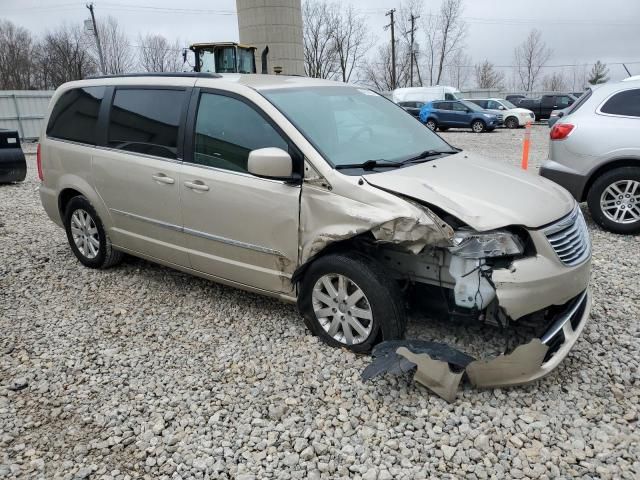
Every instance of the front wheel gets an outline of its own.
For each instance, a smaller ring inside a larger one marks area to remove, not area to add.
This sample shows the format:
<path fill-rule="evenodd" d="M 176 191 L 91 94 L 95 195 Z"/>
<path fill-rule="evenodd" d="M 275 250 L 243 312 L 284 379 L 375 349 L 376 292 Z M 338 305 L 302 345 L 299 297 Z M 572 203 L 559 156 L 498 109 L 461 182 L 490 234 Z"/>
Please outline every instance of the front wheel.
<path fill-rule="evenodd" d="M 513 117 L 508 117 L 504 122 L 506 127 L 510 129 L 515 129 L 519 127 L 519 122 L 517 118 Z"/>
<path fill-rule="evenodd" d="M 481 120 L 476 120 L 472 122 L 471 127 L 473 132 L 477 133 L 481 133 L 485 131 L 486 127 L 485 123 Z"/>
<path fill-rule="evenodd" d="M 89 201 L 83 196 L 76 196 L 70 200 L 66 208 L 64 218 L 64 224 L 69 244 L 74 254 L 82 264 L 90 268 L 107 268 L 120 262 L 123 254 L 112 247 L 110 240 L 97 213 Z"/>
<path fill-rule="evenodd" d="M 587 201 L 593 220 L 603 228 L 612 232 L 622 234 L 632 234 L 640 232 L 640 167 L 622 167 L 607 172 L 597 179 L 589 190 Z"/>
<path fill-rule="evenodd" d="M 428 119 L 426 123 L 425 124 L 430 130 L 435 131 L 437 127 L 437 125 L 436 121 L 432 119 Z"/>
<path fill-rule="evenodd" d="M 378 262 L 360 254 L 332 254 L 317 260 L 308 268 L 301 285 L 298 306 L 310 331 L 331 346 L 347 348 L 355 352 L 368 352 L 379 341 L 403 338 L 406 321 L 406 315 L 397 284 L 385 272 Z"/>

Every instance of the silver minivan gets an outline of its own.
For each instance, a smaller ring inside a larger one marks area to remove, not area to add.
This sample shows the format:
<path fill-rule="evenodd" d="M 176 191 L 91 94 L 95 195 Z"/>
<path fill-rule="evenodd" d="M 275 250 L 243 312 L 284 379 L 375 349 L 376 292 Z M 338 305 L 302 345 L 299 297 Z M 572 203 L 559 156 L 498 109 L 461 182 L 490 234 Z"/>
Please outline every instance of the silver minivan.
<path fill-rule="evenodd" d="M 81 263 L 95 269 L 114 265 L 127 253 L 229 285 L 295 302 L 312 332 L 331 345 L 364 353 L 380 342 L 403 337 L 408 310 L 422 305 L 489 325 L 535 325 L 545 352 L 532 370 L 523 370 L 497 383 L 520 383 L 544 376 L 565 357 L 583 329 L 589 314 L 590 239 L 580 210 L 568 191 L 543 178 L 454 148 L 392 102 L 368 89 L 319 79 L 262 75 L 168 74 L 96 78 L 64 84 L 54 93 L 37 154 L 42 204 L 51 219 L 65 229 L 71 249 Z"/>

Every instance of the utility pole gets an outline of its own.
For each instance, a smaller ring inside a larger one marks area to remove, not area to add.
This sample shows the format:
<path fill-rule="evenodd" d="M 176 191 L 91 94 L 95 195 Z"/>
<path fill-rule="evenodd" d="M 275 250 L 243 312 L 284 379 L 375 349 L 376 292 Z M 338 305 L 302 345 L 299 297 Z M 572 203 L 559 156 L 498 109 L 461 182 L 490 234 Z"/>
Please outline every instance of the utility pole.
<path fill-rule="evenodd" d="M 410 35 L 410 86 L 413 87 L 413 69 L 415 56 L 414 47 L 414 34 L 416 29 L 415 26 L 415 20 L 421 17 L 416 16 L 412 13 L 410 17 L 411 26 Z"/>
<path fill-rule="evenodd" d="M 98 29 L 97 28 L 94 13 L 94 8 L 93 3 L 88 3 L 90 4 L 86 4 L 86 8 L 88 8 L 90 12 L 92 21 L 93 29 L 97 47 L 101 68 L 102 74 L 105 75 L 106 73 L 105 67 L 104 58 L 99 37 Z"/>
<path fill-rule="evenodd" d="M 394 17 L 395 9 L 392 9 L 386 13 L 385 16 L 390 16 L 390 23 L 384 27 L 385 29 L 389 27 L 391 28 L 391 49 L 392 63 L 391 80 L 392 90 L 396 89 L 396 67 L 395 44 L 395 32 L 394 30 L 395 26 Z"/>

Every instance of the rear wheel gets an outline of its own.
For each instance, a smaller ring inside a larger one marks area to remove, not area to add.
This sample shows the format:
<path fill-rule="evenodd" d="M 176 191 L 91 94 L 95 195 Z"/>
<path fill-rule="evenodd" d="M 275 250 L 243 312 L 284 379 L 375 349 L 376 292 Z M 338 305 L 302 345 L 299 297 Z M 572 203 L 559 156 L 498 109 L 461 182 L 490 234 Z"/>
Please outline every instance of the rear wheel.
<path fill-rule="evenodd" d="M 90 268 L 107 268 L 120 262 L 124 254 L 112 248 L 111 242 L 106 233 L 102 223 L 94 208 L 84 196 L 76 196 L 70 200 L 66 208 L 64 218 L 64 224 L 69 244 L 74 254 L 82 264 Z"/>
<path fill-rule="evenodd" d="M 519 122 L 517 118 L 515 117 L 508 117 L 505 121 L 504 123 L 507 128 L 511 129 L 515 129 L 519 127 Z"/>
<path fill-rule="evenodd" d="M 427 127 L 433 131 L 435 131 L 437 127 L 437 124 L 435 120 L 430 118 L 429 118 L 425 124 Z"/>
<path fill-rule="evenodd" d="M 632 234 L 640 232 L 640 167 L 622 167 L 605 173 L 595 181 L 588 193 L 587 201 L 592 216 L 595 222 L 605 229 L 615 233 L 624 234 Z"/>
<path fill-rule="evenodd" d="M 303 279 L 298 300 L 298 306 L 310 331 L 331 346 L 347 348 L 355 352 L 368 352 L 378 341 L 398 339 L 403 337 L 406 321 L 405 311 L 397 284 L 384 271 L 376 261 L 359 254 L 332 254 L 317 260 L 309 267 Z"/>
<path fill-rule="evenodd" d="M 486 127 L 485 123 L 481 120 L 476 120 L 472 122 L 471 127 L 472 131 L 476 133 L 481 133 L 485 131 Z"/>

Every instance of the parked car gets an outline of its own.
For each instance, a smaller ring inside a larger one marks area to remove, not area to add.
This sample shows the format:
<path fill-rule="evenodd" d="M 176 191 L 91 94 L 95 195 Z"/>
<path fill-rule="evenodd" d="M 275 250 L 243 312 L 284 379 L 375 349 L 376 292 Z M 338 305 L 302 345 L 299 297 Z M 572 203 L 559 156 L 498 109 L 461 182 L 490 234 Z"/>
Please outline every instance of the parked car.
<path fill-rule="evenodd" d="M 429 102 L 424 105 L 420 112 L 420 121 L 432 130 L 438 129 L 445 131 L 451 128 L 471 128 L 475 133 L 479 133 L 493 130 L 497 127 L 502 125 L 502 117 L 488 112 L 475 104 L 464 100 L 457 100 L 455 101 L 443 101 Z"/>
<path fill-rule="evenodd" d="M 526 98 L 526 96 L 522 94 L 511 94 L 505 96 L 505 99 L 513 104 L 517 106 L 522 99 Z"/>
<path fill-rule="evenodd" d="M 467 101 L 474 103 L 480 107 L 499 117 L 503 117 L 504 119 L 503 123 L 505 127 L 512 129 L 525 126 L 529 122 L 535 122 L 535 116 L 532 111 L 522 108 L 517 107 L 507 100 L 496 98 L 491 98 L 489 99 L 468 99 Z"/>
<path fill-rule="evenodd" d="M 554 94 L 552 95 L 544 95 L 537 99 L 530 99 L 526 98 L 521 100 L 518 104 L 519 107 L 528 109 L 534 112 L 536 119 L 541 120 L 548 119 L 553 110 L 559 110 L 567 107 L 573 104 L 577 100 L 572 94 Z"/>
<path fill-rule="evenodd" d="M 420 111 L 425 102 L 409 101 L 404 101 L 402 102 L 398 102 L 399 107 L 400 106 L 408 112 L 413 116 L 419 119 Z"/>
<path fill-rule="evenodd" d="M 21 147 L 19 135 L 17 131 L 4 129 L 0 129 L 0 183 L 20 182 L 26 178 L 27 167 L 25 157 Z"/>
<path fill-rule="evenodd" d="M 542 166 L 539 174 L 558 183 L 569 190 L 578 201 L 586 201 L 593 218 L 603 228 L 616 233 L 631 234 L 640 232 L 640 143 L 637 136 L 640 131 L 640 81 L 608 83 L 588 90 L 581 96 L 569 113 L 558 120 L 551 130 L 549 158 Z"/>
<path fill-rule="evenodd" d="M 569 113 L 574 106 L 577 105 L 577 102 L 570 105 L 570 106 L 560 110 L 554 110 L 552 111 L 548 120 L 548 124 L 549 128 L 552 128 L 555 123 L 561 118 Z"/>
<path fill-rule="evenodd" d="M 399 88 L 392 91 L 392 100 L 397 103 L 403 102 L 414 101 L 424 103 L 437 100 L 455 100 L 463 98 L 459 90 L 453 87 L 437 85 L 439 86 L 423 87 L 413 87 Z"/>
<path fill-rule="evenodd" d="M 418 296 L 484 324 L 537 325 L 540 336 L 529 347 L 537 352 L 512 361 L 513 369 L 502 364 L 499 374 L 480 378 L 480 386 L 528 382 L 549 373 L 566 355 L 582 331 L 589 315 L 590 242 L 581 212 L 571 194 L 554 183 L 511 166 L 458 150 L 405 114 L 401 108 L 370 90 L 325 80 L 274 75 L 159 74 L 106 77 L 67 83 L 56 89 L 46 116 L 37 158 L 42 206 L 51 219 L 65 229 L 70 248 L 81 264 L 91 268 L 115 266 L 125 252 L 218 282 L 296 303 L 311 331 L 329 344 L 364 353 L 379 341 L 402 338 L 406 324 L 405 303 Z M 564 250 L 566 236 L 571 249 Z"/>

